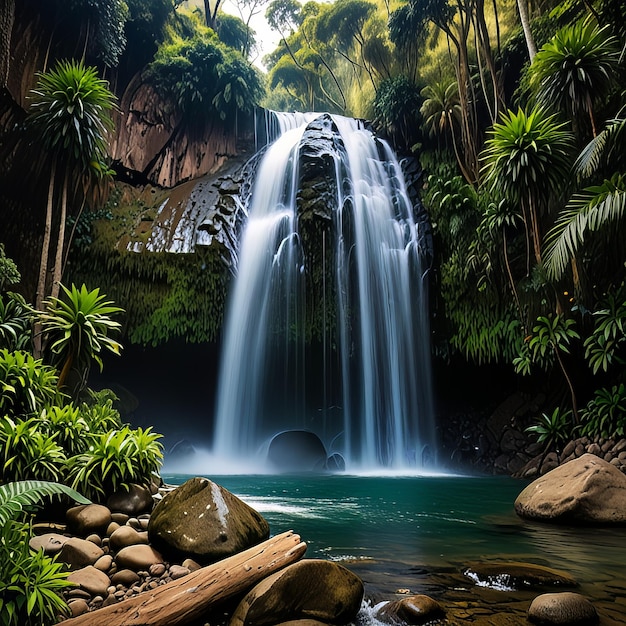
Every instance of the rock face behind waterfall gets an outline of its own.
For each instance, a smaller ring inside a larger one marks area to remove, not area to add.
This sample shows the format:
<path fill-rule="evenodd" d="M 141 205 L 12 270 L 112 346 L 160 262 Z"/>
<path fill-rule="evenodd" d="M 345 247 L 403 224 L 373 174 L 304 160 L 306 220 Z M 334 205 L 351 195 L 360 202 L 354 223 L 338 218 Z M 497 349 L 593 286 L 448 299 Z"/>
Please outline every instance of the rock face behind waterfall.
<path fill-rule="evenodd" d="M 165 555 L 175 557 L 189 557 L 203 564 L 214 562 L 244 550 L 269 538 L 269 525 L 261 515 L 238 498 L 212 481 L 202 478 L 193 478 L 163 498 L 153 511 L 148 529 L 150 543 Z"/>

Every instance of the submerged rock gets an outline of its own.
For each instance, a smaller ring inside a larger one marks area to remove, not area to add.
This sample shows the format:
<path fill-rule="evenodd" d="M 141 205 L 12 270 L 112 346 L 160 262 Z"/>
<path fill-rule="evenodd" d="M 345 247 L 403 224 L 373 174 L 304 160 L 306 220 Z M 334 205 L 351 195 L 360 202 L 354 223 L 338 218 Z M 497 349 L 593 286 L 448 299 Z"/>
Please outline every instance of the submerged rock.
<path fill-rule="evenodd" d="M 474 581 L 476 585 L 503 591 L 551 587 L 578 587 L 577 581 L 567 573 L 539 565 L 520 562 L 504 563 L 477 563 L 471 564 L 463 571 L 464 575 Z"/>
<path fill-rule="evenodd" d="M 579 524 L 626 524 L 626 476 L 611 464 L 591 454 L 585 454 L 579 458 L 571 461 L 549 472 L 526 487 L 515 501 L 515 511 L 521 517 L 535 520 Z"/>
<path fill-rule="evenodd" d="M 269 524 L 260 514 L 224 488 L 205 478 L 193 478 L 165 496 L 153 509 L 148 528 L 148 534 L 151 544 L 165 555 L 174 559 L 192 558 L 202 564 L 206 564 L 225 558 L 259 543 L 269 538 Z"/>
<path fill-rule="evenodd" d="M 419 625 L 425 624 L 433 620 L 445 617 L 445 610 L 437 601 L 426 595 L 415 595 L 396 601 L 389 602 L 380 607 L 375 615 L 376 619 L 382 622 L 394 625 L 398 624 Z"/>
<path fill-rule="evenodd" d="M 532 623 L 547 626 L 593 626 L 599 622 L 598 614 L 589 600 L 579 594 L 570 592 L 543 594 L 534 599 L 528 611 L 528 618 Z"/>
<path fill-rule="evenodd" d="M 339 564 L 327 561 L 305 559 L 287 567 L 263 580 L 245 596 L 232 615 L 229 626 L 268 626 L 295 620 L 315 620 L 328 624 L 346 624 L 354 620 L 360 608 L 364 590 L 360 578 Z"/>

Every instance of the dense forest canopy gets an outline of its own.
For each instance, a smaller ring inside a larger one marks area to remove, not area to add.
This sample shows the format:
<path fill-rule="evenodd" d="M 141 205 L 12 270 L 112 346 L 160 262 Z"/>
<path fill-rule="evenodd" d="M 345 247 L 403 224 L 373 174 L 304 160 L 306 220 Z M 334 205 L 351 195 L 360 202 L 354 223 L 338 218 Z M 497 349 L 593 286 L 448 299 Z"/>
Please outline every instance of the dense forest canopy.
<path fill-rule="evenodd" d="M 234 0 L 240 17 L 224 14 L 222 1 L 126 0 L 53 0 L 44 5 L 28 0 L 24 6 L 3 2 L 0 26 L 4 43 L 20 10 L 38 11 L 59 32 L 76 32 L 71 49 L 56 48 L 97 67 L 119 96 L 137 75 L 164 97 L 178 117 L 177 133 L 191 132 L 201 120 L 219 119 L 236 130 L 239 118 L 260 106 L 276 109 L 323 110 L 368 118 L 400 153 L 418 153 L 425 170 L 424 200 L 431 214 L 438 256 L 434 269 L 434 352 L 444 360 L 461 355 L 471 363 L 502 363 L 521 374 L 543 378 L 564 392 L 554 398 L 553 428 L 597 420 L 607 432 L 626 427 L 616 416 L 626 405 L 624 362 L 626 307 L 624 228 L 626 170 L 624 160 L 624 68 L 626 9 L 620 0 L 517 2 L 510 0 L 336 0 L 332 2 L 285 0 Z M 60 169 L 49 175 L 52 207 L 65 205 L 70 218 L 91 198 L 94 185 L 67 189 L 60 200 L 69 161 L 62 159 Z M 252 64 L 256 54 L 254 20 L 262 12 L 281 44 L 265 58 L 265 75 Z M 10 62 L 3 44 L 0 66 L 5 83 Z M 13 145 L 12 159 L 29 144 L 25 134 Z M 41 153 L 36 163 L 53 172 Z M 25 105 L 25 120 L 34 113 Z"/>

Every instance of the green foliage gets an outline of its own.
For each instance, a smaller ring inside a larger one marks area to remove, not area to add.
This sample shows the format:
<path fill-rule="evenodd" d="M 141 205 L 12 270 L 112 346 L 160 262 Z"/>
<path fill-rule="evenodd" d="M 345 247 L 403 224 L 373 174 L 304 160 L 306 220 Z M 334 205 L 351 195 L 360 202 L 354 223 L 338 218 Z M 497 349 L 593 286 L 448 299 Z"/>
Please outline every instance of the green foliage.
<path fill-rule="evenodd" d="M 526 432 L 536 433 L 538 443 L 545 443 L 546 450 L 558 445 L 570 439 L 572 435 L 573 429 L 572 419 L 573 415 L 571 410 L 563 410 L 557 406 L 551 414 L 544 413 L 537 420 L 535 424 L 527 428 Z"/>
<path fill-rule="evenodd" d="M 0 348 L 4 348 L 10 351 L 26 349 L 29 346 L 31 338 L 31 319 L 32 315 L 31 310 L 21 295 L 9 292 L 4 294 L 0 293 Z"/>
<path fill-rule="evenodd" d="M 91 502 L 65 485 L 42 481 L 20 481 L 0 485 L 0 625 L 5 626 L 18 626 L 31 625 L 45 626 L 57 623 L 58 616 L 69 614 L 67 605 L 58 592 L 71 585 L 67 580 L 68 575 L 62 564 L 45 555 L 42 549 L 34 554 L 30 551 L 28 542 L 30 535 L 28 526 L 19 522 L 24 512 L 32 509 L 45 496 L 65 495 L 80 503 L 87 504 Z"/>
<path fill-rule="evenodd" d="M 239 17 L 222 12 L 218 16 L 216 27 L 216 31 L 219 38 L 225 45 L 239 52 L 242 56 L 242 61 L 254 44 L 254 38 L 252 29 L 245 24 Z"/>
<path fill-rule="evenodd" d="M 616 292 L 609 293 L 599 304 L 599 308 L 593 312 L 594 322 L 594 329 L 584 342 L 585 356 L 595 375 L 600 371 L 607 372 L 613 364 L 623 364 L 624 360 L 620 356 L 620 350 L 626 341 L 626 288 L 623 283 Z"/>
<path fill-rule="evenodd" d="M 5 290 L 8 286 L 19 283 L 21 279 L 21 276 L 16 265 L 13 260 L 7 257 L 5 253 L 4 244 L 0 243 L 0 293 Z"/>
<path fill-rule="evenodd" d="M 90 401 L 81 403 L 80 408 L 80 416 L 86 422 L 88 430 L 93 433 L 104 432 L 121 428 L 122 424 L 119 411 L 113 408 L 114 397 L 108 397 L 113 393 L 108 390 L 103 390 L 99 392 L 91 392 L 92 397 Z"/>
<path fill-rule="evenodd" d="M 43 331 L 50 343 L 49 349 L 53 355 L 53 361 L 60 370 L 59 387 L 64 388 L 73 369 L 79 374 L 78 392 L 84 387 L 91 362 L 94 359 L 102 371 L 103 364 L 100 354 L 104 349 L 119 355 L 122 346 L 108 335 L 117 332 L 121 326 L 119 322 L 112 320 L 111 316 L 122 311 L 96 289 L 89 291 L 84 284 L 79 289 L 73 284 L 70 290 L 61 285 L 65 298 L 51 298 L 46 301 L 46 309 L 39 314 Z"/>
<path fill-rule="evenodd" d="M 382 81 L 377 92 L 374 104 L 374 108 L 376 115 L 375 121 L 393 141 L 394 145 L 407 148 L 416 143 L 420 124 L 421 123 L 419 111 L 422 104 L 422 98 L 419 87 L 413 83 L 406 77 L 399 75 Z"/>
<path fill-rule="evenodd" d="M 87 420 L 82 414 L 81 410 L 71 404 L 62 407 L 54 406 L 43 409 L 38 419 L 38 428 L 45 434 L 51 437 L 62 447 L 67 456 L 75 455 L 85 451 L 88 446 L 88 436 L 90 429 Z"/>
<path fill-rule="evenodd" d="M 24 511 L 31 511 L 44 497 L 60 495 L 64 495 L 81 504 L 90 504 L 89 500 L 76 491 L 65 485 L 59 483 L 34 480 L 18 481 L 0 485 L 0 529 L 12 521 L 19 521 Z"/>
<path fill-rule="evenodd" d="M 158 440 L 162 435 L 151 432 L 151 428 L 132 430 L 126 426 L 120 429 L 97 435 L 91 441 L 88 451 L 70 459 L 70 477 L 72 487 L 97 499 L 131 483 L 148 484 L 153 473 L 157 473 L 161 465 L 163 455 L 162 446 Z"/>
<path fill-rule="evenodd" d="M 614 385 L 611 389 L 603 388 L 596 391 L 593 398 L 581 412 L 582 424 L 580 432 L 582 436 L 589 436 L 610 437 L 617 436 L 622 437 L 626 435 L 626 388 L 624 384 Z"/>
<path fill-rule="evenodd" d="M 456 80 L 449 81 L 441 80 L 424 87 L 421 93 L 423 100 L 421 112 L 426 127 L 431 136 L 442 135 L 453 132 L 455 127 L 459 126 L 461 122 L 461 108 Z"/>
<path fill-rule="evenodd" d="M 0 414 L 31 415 L 38 413 L 43 406 L 59 401 L 59 394 L 57 388 L 57 375 L 52 367 L 44 365 L 41 359 L 34 359 L 29 353 L 22 351 L 9 352 L 5 349 L 0 349 Z"/>
<path fill-rule="evenodd" d="M 109 91 L 107 82 L 99 78 L 96 68 L 86 67 L 81 61 L 59 61 L 52 70 L 38 75 L 38 84 L 31 94 L 31 107 L 29 113 L 29 125 L 37 131 L 40 143 L 39 148 L 65 159 L 83 169 L 89 169 L 94 161 L 98 163 L 103 162 L 107 153 L 107 134 L 113 127 L 111 112 L 114 106 L 114 95 Z"/>
<path fill-rule="evenodd" d="M 25 420 L 17 419 L 13 421 L 9 416 L 5 416 L 0 419 L 0 449 L 2 456 L 3 464 L 0 468 L 0 476 L 3 482 L 10 481 L 21 481 L 30 479 L 48 481 L 57 481 L 63 478 L 67 458 L 62 448 L 56 443 L 55 435 L 50 436 L 41 431 L 38 419 L 30 418 Z"/>

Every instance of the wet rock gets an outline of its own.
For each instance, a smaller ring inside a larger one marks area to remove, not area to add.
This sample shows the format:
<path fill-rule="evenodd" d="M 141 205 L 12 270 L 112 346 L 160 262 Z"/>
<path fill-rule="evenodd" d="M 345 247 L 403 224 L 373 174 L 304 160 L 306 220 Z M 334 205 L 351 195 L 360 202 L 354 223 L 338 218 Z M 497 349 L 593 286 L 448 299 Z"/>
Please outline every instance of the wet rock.
<path fill-rule="evenodd" d="M 193 478 L 169 493 L 156 506 L 151 516 L 148 528 L 149 539 L 153 546 L 174 561 L 181 561 L 185 558 L 191 558 L 202 564 L 213 562 L 244 550 L 263 541 L 269 537 L 269 525 L 261 515 L 227 490 L 205 478 Z"/>
<path fill-rule="evenodd" d="M 327 561 L 305 559 L 287 567 L 263 580 L 246 595 L 233 613 L 229 626 L 268 626 L 292 620 L 303 619 L 312 619 L 331 624 L 346 624 L 354 620 L 360 608 L 363 595 L 363 584 L 357 576 L 339 564 Z"/>
<path fill-rule="evenodd" d="M 581 524 L 626 524 L 626 476 L 611 464 L 591 454 L 586 454 L 581 457 L 565 464 L 537 479 L 525 488 L 515 501 L 515 512 L 522 517 L 542 521 Z"/>
<path fill-rule="evenodd" d="M 135 570 L 133 571 L 149 570 L 152 565 L 163 562 L 163 558 L 160 553 L 149 545 L 133 545 L 124 548 L 119 551 L 116 556 L 116 563 L 118 568 Z"/>
<path fill-rule="evenodd" d="M 88 592 L 91 596 L 106 595 L 108 587 L 110 586 L 111 582 L 108 576 L 99 570 L 92 566 L 87 567 L 77 570 L 69 574 L 68 579 L 71 582 L 79 586 L 80 590 Z"/>
<path fill-rule="evenodd" d="M 541 595 L 534 599 L 528 611 L 528 618 L 530 622 L 544 626 L 592 626 L 599 623 L 599 617 L 593 605 L 584 597 L 579 594 L 570 592 L 552 593 Z"/>
<path fill-rule="evenodd" d="M 477 563 L 471 564 L 463 571 L 464 575 L 474 581 L 476 585 L 499 590 L 539 589 L 547 587 L 576 587 L 579 583 L 567 573 L 543 566 L 528 563 L 516 562 L 508 563 Z"/>
<path fill-rule="evenodd" d="M 82 568 L 88 565 L 93 565 L 98 559 L 104 555 L 103 550 L 92 542 L 81 538 L 73 537 L 66 541 L 59 552 L 58 560 L 63 562 L 69 565 L 70 569 L 77 569 Z"/>
<path fill-rule="evenodd" d="M 36 551 L 43 548 L 45 554 L 50 555 L 57 554 L 62 548 L 64 544 L 68 541 L 69 537 L 56 533 L 45 533 L 47 534 L 32 537 L 29 541 L 29 545 L 32 550 Z"/>
<path fill-rule="evenodd" d="M 120 512 L 132 516 L 136 516 L 152 509 L 153 503 L 152 494 L 149 488 L 135 484 L 131 484 L 128 489 L 122 489 L 117 491 L 108 498 L 107 503 L 108 508 L 114 512 Z"/>
<path fill-rule="evenodd" d="M 308 471 L 325 468 L 327 460 L 326 449 L 318 436 L 312 432 L 303 430 L 290 430 L 278 434 L 273 437 L 268 448 L 267 459 L 272 466 L 280 471 Z"/>
<path fill-rule="evenodd" d="M 66 516 L 68 531 L 80 537 L 85 537 L 93 533 L 99 534 L 103 532 L 111 522 L 111 513 L 109 509 L 102 505 L 94 504 L 72 507 L 66 512 Z"/>
<path fill-rule="evenodd" d="M 378 609 L 375 615 L 376 619 L 387 624 L 405 624 L 417 626 L 445 617 L 445 610 L 438 602 L 426 595 L 414 595 L 409 597 L 396 601 L 386 603 Z"/>

